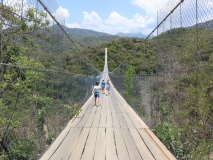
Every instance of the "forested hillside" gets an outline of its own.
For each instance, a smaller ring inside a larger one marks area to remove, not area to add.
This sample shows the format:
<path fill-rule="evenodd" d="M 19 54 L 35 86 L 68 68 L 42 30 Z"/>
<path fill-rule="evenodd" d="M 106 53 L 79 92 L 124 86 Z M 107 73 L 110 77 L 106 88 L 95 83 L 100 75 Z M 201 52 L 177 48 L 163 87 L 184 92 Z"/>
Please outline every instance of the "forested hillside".
<path fill-rule="evenodd" d="M 63 27 L 68 34 L 76 43 L 82 49 L 86 48 L 87 47 L 94 47 L 106 42 L 110 42 L 115 39 L 120 38 L 117 36 L 111 35 L 106 33 L 100 32 L 95 31 L 86 29 L 73 28 L 69 28 L 65 26 L 63 26 Z M 55 26 L 54 30 L 57 30 L 57 26 Z"/>
<path fill-rule="evenodd" d="M 128 64 L 136 67 L 135 69 L 137 74 L 149 73 L 150 72 L 155 71 L 155 63 L 154 58 L 155 60 L 155 55 L 154 48 L 152 48 L 153 51 L 154 52 L 148 55 L 144 51 L 145 47 L 140 43 L 144 40 L 143 39 L 133 38 L 120 38 L 116 40 L 111 41 L 113 42 L 104 43 L 96 47 L 91 47 L 87 48 L 84 52 L 88 57 L 93 64 L 100 70 L 102 70 L 103 69 L 104 61 L 105 48 L 107 48 L 108 56 L 108 63 L 109 71 L 113 71 L 120 64 L 130 55 L 132 54 L 131 58 L 129 59 L 128 60 Z M 124 70 L 119 73 L 120 74 L 124 73 Z M 152 43 L 155 41 L 151 42 Z"/>
<path fill-rule="evenodd" d="M 108 52 L 108 63 L 109 71 L 113 71 L 115 69 L 130 55 L 132 55 L 128 59 L 126 63 L 135 67 L 135 74 L 147 74 L 152 72 L 156 74 L 156 68 L 160 71 L 163 71 L 163 67 L 166 67 L 159 64 L 156 66 L 156 48 L 157 38 L 161 43 L 163 40 L 165 45 L 160 44 L 164 51 L 163 56 L 167 57 L 170 56 L 171 47 L 165 44 L 172 43 L 173 45 L 173 49 L 172 47 L 174 59 L 182 54 L 183 57 L 176 62 L 177 67 L 181 62 L 183 66 L 189 68 L 192 64 L 194 60 L 194 54 L 195 50 L 194 45 L 196 43 L 194 39 L 195 27 L 190 27 L 192 28 L 174 29 L 163 34 L 148 40 L 149 48 L 145 48 L 145 44 L 142 43 L 143 39 L 135 38 L 121 38 L 114 40 L 111 42 L 104 43 L 98 46 L 94 47 L 89 47 L 84 50 L 85 55 L 87 55 L 90 60 L 99 70 L 103 69 L 104 56 L 105 48 L 107 48 Z M 200 65 L 208 64 L 213 52 L 212 45 L 213 45 L 212 41 L 213 29 L 208 29 L 203 27 L 199 29 L 199 40 L 201 45 L 200 48 L 206 48 L 207 50 L 200 51 L 199 56 Z M 181 47 L 183 48 L 183 52 L 178 54 L 177 50 Z M 121 71 L 121 74 L 125 72 L 126 71 Z M 181 38 L 180 34 L 184 35 Z"/>

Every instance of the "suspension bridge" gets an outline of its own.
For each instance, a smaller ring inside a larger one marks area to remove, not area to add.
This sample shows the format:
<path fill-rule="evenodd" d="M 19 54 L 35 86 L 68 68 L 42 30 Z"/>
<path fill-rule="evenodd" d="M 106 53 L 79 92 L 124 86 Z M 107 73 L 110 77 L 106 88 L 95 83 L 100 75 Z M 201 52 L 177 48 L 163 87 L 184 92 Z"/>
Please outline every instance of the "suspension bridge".
<path fill-rule="evenodd" d="M 157 20 L 157 25 L 146 38 L 138 41 L 134 39 L 132 41 L 123 39 L 114 43 L 112 48 L 101 53 L 106 60 L 97 59 L 103 62 L 104 69 L 101 73 L 89 59 L 90 54 L 83 52 L 80 46 L 66 30 L 65 24 L 56 15 L 58 7 L 54 1 L 46 0 L 22 0 L 18 1 L 6 0 L 0 0 L 0 7 L 0 86 L 0 159 L 21 160 L 33 159 L 48 160 L 111 159 L 120 160 L 157 159 L 161 160 L 184 159 L 196 160 L 213 159 L 213 71 L 212 41 L 213 33 L 213 6 L 211 0 L 177 0 L 169 1 L 163 8 L 158 11 Z M 95 106 L 92 90 L 94 83 L 103 80 L 110 80 L 111 88 L 109 95 L 101 94 L 99 106 Z M 117 64 L 111 72 L 108 68 L 113 67 L 113 63 Z M 114 53 L 115 49 L 122 46 L 121 50 L 115 50 L 119 53 Z M 128 44 L 127 50 L 121 43 Z M 117 65 L 118 59 L 122 59 L 121 63 Z"/>
<path fill-rule="evenodd" d="M 112 88 L 109 95 L 101 94 L 100 99 L 100 105 L 95 107 L 93 94 L 83 106 L 81 113 L 76 117 L 72 119 L 55 141 L 41 158 L 41 160 L 57 160 L 61 159 L 66 160 L 76 160 L 81 159 L 88 160 L 92 159 L 99 160 L 109 159 L 114 160 L 118 159 L 133 160 L 148 159 L 171 160 L 176 159 L 138 116 L 135 112 L 121 96 L 112 84 Z M 106 81 L 110 77 L 108 76 L 107 53 L 105 55 L 105 62 L 102 79 Z"/>

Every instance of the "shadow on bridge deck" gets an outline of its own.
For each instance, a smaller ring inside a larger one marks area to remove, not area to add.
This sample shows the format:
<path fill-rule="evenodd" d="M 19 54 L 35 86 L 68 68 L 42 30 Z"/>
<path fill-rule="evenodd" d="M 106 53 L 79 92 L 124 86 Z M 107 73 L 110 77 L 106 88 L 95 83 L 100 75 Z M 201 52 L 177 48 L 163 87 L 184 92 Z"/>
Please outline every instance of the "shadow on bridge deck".
<path fill-rule="evenodd" d="M 76 117 L 71 120 L 67 126 L 40 159 L 41 160 L 81 160 L 106 160 L 141 160 L 139 159 L 150 160 L 154 159 L 165 160 L 169 159 L 171 160 L 176 159 L 167 149 L 133 110 L 119 94 L 112 84 L 111 85 L 110 95 L 101 94 L 100 99 L 100 106 L 94 106 L 94 100 L 93 95 L 89 98 L 87 102 L 83 105 L 81 113 Z M 105 65 L 103 75 L 103 79 L 108 80 L 107 53 L 106 51 L 105 58 Z"/>

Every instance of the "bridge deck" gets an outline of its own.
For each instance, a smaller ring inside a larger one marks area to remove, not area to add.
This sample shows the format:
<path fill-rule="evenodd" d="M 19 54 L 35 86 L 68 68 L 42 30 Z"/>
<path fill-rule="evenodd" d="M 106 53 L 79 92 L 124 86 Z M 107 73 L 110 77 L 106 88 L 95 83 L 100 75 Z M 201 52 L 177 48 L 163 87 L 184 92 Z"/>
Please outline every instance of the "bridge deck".
<path fill-rule="evenodd" d="M 94 98 L 90 97 L 86 103 L 85 103 L 79 116 L 72 120 L 43 156 L 41 159 L 44 160 L 50 159 L 51 160 L 78 160 L 82 159 L 89 160 L 109 160 L 123 159 L 126 160 L 136 160 L 143 159 L 148 160 L 157 159 L 162 160 L 171 159 L 175 159 L 173 156 L 145 124 L 128 105 L 123 98 L 119 94 L 112 86 L 109 96 L 102 94 L 100 98 L 100 106 L 94 106 Z"/>
<path fill-rule="evenodd" d="M 171 160 L 176 159 L 159 140 L 120 95 L 111 83 L 110 95 L 101 94 L 100 99 L 100 106 L 94 106 L 94 99 L 92 95 L 82 108 L 82 110 L 78 117 L 74 118 L 70 122 L 42 157 L 41 160 L 105 160 L 138 160 L 142 159 L 147 160 L 166 160 L 170 159 Z M 105 65 L 103 78 L 106 80 L 108 68 L 107 65 L 107 53 L 105 59 Z"/>

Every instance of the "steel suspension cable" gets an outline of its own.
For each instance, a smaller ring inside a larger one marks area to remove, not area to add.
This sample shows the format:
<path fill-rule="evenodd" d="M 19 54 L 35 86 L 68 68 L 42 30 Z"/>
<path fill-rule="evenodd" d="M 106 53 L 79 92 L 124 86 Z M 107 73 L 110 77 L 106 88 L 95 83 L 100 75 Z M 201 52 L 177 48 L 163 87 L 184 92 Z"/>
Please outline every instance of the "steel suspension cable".
<path fill-rule="evenodd" d="M 40 0 L 38 0 L 40 3 L 49 14 L 56 23 L 65 34 L 68 38 L 76 47 L 79 51 L 86 59 L 98 72 L 100 72 L 91 62 L 88 58 L 82 51 L 75 41 L 72 39 L 61 25 L 51 13 L 44 3 Z"/>
<path fill-rule="evenodd" d="M 143 41 L 139 44 L 142 44 L 148 40 L 151 36 L 159 27 L 173 12 L 177 9 L 180 4 L 184 2 L 184 0 L 181 0 L 172 10 L 169 14 L 167 14 L 165 18 L 159 23 L 157 23 L 157 25 L 150 33 L 144 40 L 141 40 Z M 115 68 L 112 72 L 113 72 L 119 68 L 122 64 L 126 62 L 128 58 L 134 54 L 138 49 L 139 45 L 137 48 L 124 59 L 123 62 L 122 62 L 118 65 L 119 66 Z"/>

